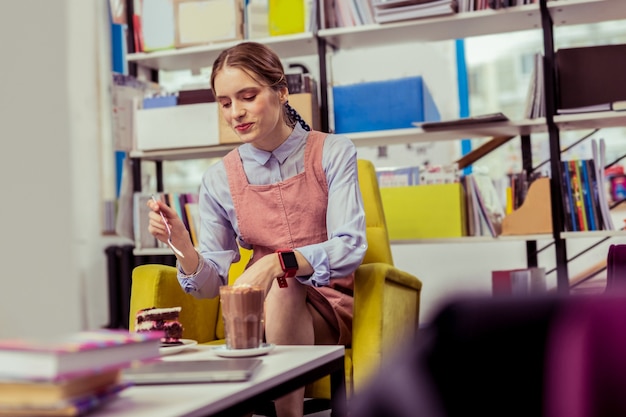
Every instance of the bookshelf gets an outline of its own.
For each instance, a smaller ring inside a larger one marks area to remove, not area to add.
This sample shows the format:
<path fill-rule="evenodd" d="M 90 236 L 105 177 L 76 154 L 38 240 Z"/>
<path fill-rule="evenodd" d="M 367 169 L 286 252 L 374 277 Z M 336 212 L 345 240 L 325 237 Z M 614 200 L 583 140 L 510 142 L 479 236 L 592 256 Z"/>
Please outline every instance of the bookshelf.
<path fill-rule="evenodd" d="M 600 112 L 585 114 L 556 115 L 554 100 L 553 60 L 554 56 L 553 30 L 557 27 L 626 19 L 626 3 L 622 0 L 563 0 L 553 1 L 539 0 L 539 3 L 494 10 L 487 10 L 387 24 L 376 24 L 353 27 L 321 29 L 316 32 L 254 40 L 270 45 L 283 58 L 318 55 L 320 65 L 321 112 L 328 117 L 329 110 L 325 104 L 329 86 L 326 81 L 327 57 L 335 51 L 403 43 L 428 42 L 530 30 L 542 31 L 547 74 L 545 82 L 548 115 L 544 118 L 500 122 L 435 132 L 425 132 L 418 127 L 385 131 L 350 133 L 346 134 L 358 146 L 366 147 L 386 145 L 459 140 L 463 138 L 484 138 L 508 136 L 521 137 L 523 158 L 528 159 L 530 136 L 539 133 L 548 135 L 550 144 L 550 164 L 552 172 L 559 172 L 560 154 L 559 132 L 564 131 L 626 126 L 626 112 Z M 558 290 L 568 291 L 569 283 L 565 240 L 570 238 L 624 236 L 622 231 L 563 232 L 562 209 L 559 190 L 555 178 L 550 186 L 553 211 L 553 234 L 515 236 L 454 238 L 453 242 L 527 241 L 529 252 L 537 248 L 532 244 L 538 240 L 552 239 L 555 246 Z M 197 69 L 210 66 L 220 51 L 237 42 L 225 42 L 211 45 L 147 53 L 130 53 L 127 58 L 129 62 L 148 70 L 166 70 Z M 237 145 L 221 145 L 195 148 L 177 148 L 154 151 L 132 151 L 129 157 L 136 162 L 143 160 L 156 162 L 221 157 Z M 396 240 L 393 244 L 428 243 L 450 243 L 450 239 Z M 165 254 L 168 250 L 154 249 L 155 254 Z M 536 256 L 529 255 L 529 264 L 536 262 Z M 139 164 L 135 163 L 135 178 Z"/>
<path fill-rule="evenodd" d="M 169 71 L 190 69 L 194 70 L 206 67 L 211 67 L 214 61 L 222 50 L 241 42 L 239 41 L 229 41 L 199 46 L 151 52 L 131 53 L 127 55 L 127 61 L 152 70 L 165 70 Z M 287 58 L 313 55 L 317 55 L 317 39 L 312 32 L 264 38 L 254 40 L 271 46 L 282 58 Z"/>

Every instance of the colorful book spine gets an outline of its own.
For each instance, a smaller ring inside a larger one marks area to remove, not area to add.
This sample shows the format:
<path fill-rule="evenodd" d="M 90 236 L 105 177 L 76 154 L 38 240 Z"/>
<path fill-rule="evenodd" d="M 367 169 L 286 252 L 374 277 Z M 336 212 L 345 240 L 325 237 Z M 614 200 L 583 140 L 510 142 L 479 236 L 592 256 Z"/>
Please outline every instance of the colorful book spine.
<path fill-rule="evenodd" d="M 573 164 L 573 168 L 576 172 L 576 178 L 579 196 L 580 200 L 581 212 L 582 226 L 581 230 L 587 231 L 590 230 L 589 225 L 585 199 L 584 187 L 584 183 L 579 161 L 574 159 Z"/>
<path fill-rule="evenodd" d="M 586 230 L 583 207 L 582 194 L 580 188 L 580 184 L 578 175 L 576 167 L 577 165 L 575 160 L 569 160 L 568 163 L 573 202 L 574 203 L 573 208 L 576 214 L 577 227 L 578 231 L 582 231 Z"/>
<path fill-rule="evenodd" d="M 578 224 L 576 214 L 574 207 L 572 192 L 571 180 L 570 179 L 568 161 L 561 161 L 562 174 L 563 182 L 563 201 L 564 209 L 566 217 L 565 222 L 567 231 L 578 231 Z"/>
<path fill-rule="evenodd" d="M 581 187 L 585 209 L 585 213 L 588 226 L 588 230 L 593 231 L 598 230 L 596 225 L 596 221 L 592 199 L 591 183 L 587 169 L 587 165 L 585 160 L 578 160 L 578 168 L 581 173 Z"/>

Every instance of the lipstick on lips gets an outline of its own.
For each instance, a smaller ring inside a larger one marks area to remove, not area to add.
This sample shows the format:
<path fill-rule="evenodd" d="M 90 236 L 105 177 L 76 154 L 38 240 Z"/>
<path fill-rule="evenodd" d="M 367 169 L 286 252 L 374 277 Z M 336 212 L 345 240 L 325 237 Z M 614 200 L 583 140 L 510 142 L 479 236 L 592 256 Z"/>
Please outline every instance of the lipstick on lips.
<path fill-rule="evenodd" d="M 236 130 L 240 133 L 243 133 L 247 131 L 252 125 L 252 123 L 244 123 L 236 126 L 235 129 Z"/>

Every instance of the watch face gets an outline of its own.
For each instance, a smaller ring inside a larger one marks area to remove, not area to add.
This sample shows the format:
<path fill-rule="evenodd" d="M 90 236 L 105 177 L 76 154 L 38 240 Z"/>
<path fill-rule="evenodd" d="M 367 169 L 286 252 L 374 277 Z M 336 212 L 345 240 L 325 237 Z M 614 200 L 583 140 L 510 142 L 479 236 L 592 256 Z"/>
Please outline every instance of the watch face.
<path fill-rule="evenodd" d="M 282 259 L 285 270 L 298 269 L 298 266 L 295 254 L 294 252 L 281 252 L 280 254 Z"/>

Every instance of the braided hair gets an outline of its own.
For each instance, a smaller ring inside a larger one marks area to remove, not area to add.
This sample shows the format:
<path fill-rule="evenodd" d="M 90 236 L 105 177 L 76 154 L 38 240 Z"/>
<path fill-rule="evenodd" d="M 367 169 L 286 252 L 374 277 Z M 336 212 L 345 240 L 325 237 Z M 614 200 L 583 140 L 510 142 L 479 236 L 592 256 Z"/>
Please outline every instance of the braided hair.
<path fill-rule="evenodd" d="M 304 130 L 309 131 L 311 130 L 311 128 L 296 110 L 287 102 L 284 104 L 287 114 L 287 119 L 291 127 L 295 126 L 296 122 L 300 124 Z"/>
<path fill-rule="evenodd" d="M 276 53 L 266 45 L 260 43 L 247 41 L 240 43 L 221 52 L 213 64 L 211 75 L 211 87 L 215 92 L 214 78 L 220 70 L 226 66 L 238 68 L 243 70 L 262 84 L 268 86 L 275 91 L 279 91 L 284 88 L 288 88 L 287 81 L 282 63 Z M 311 131 L 310 126 L 303 120 L 296 110 L 287 103 L 285 103 L 283 113 L 285 122 L 293 128 L 297 122 L 306 130 Z"/>

